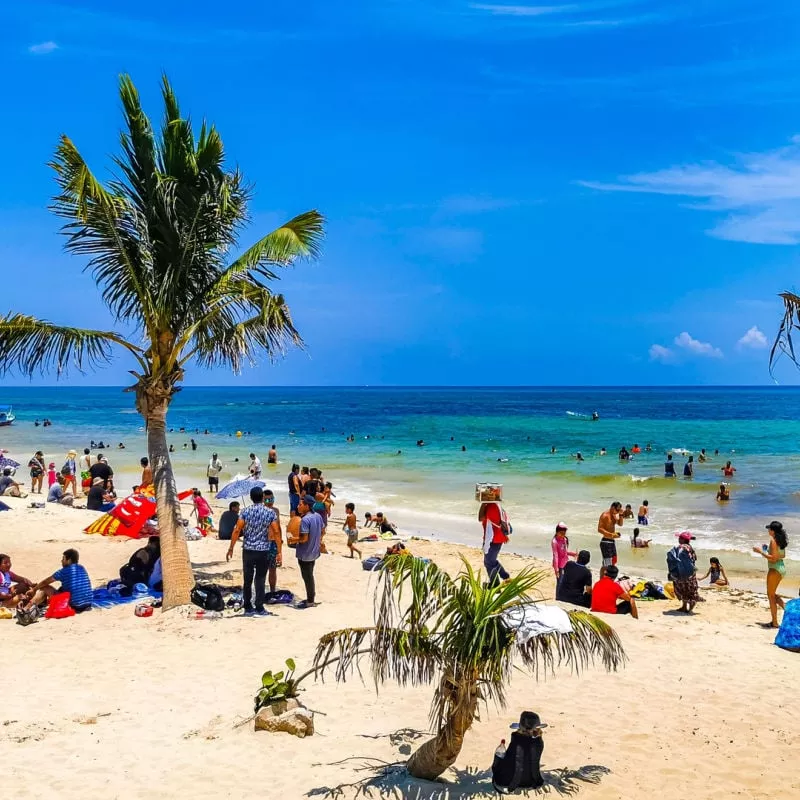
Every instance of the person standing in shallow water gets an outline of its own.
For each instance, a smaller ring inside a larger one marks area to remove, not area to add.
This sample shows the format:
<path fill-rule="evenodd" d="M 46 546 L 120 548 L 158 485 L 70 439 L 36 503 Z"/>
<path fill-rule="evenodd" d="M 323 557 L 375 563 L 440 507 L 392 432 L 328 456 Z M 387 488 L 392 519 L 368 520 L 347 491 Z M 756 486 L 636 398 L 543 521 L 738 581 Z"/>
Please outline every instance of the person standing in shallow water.
<path fill-rule="evenodd" d="M 506 581 L 510 576 L 498 559 L 502 547 L 508 540 L 508 534 L 511 530 L 506 512 L 498 502 L 481 503 L 478 514 L 478 520 L 482 524 L 484 533 L 483 538 L 484 566 L 487 572 L 489 585 L 495 583 L 498 577 Z"/>
<path fill-rule="evenodd" d="M 769 627 L 778 628 L 777 608 L 785 609 L 785 604 L 783 600 L 777 593 L 778 587 L 785 575 L 785 551 L 788 545 L 788 538 L 782 524 L 777 521 L 772 521 L 766 527 L 770 537 L 770 542 L 760 547 L 753 547 L 753 551 L 763 556 L 768 562 L 766 584 L 771 616 Z"/>

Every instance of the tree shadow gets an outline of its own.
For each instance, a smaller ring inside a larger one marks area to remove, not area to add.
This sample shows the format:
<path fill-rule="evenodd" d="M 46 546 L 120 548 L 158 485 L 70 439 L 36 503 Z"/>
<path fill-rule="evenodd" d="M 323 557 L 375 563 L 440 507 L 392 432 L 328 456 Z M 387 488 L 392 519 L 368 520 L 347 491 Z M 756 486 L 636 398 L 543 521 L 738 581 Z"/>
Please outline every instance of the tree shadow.
<path fill-rule="evenodd" d="M 318 787 L 308 791 L 305 796 L 337 799 L 349 797 L 378 798 L 385 800 L 461 800 L 511 796 L 537 797 L 550 796 L 571 797 L 577 795 L 583 784 L 598 784 L 610 771 L 607 767 L 599 765 L 585 765 L 576 769 L 565 768 L 541 771 L 545 782 L 540 789 L 521 789 L 511 793 L 497 791 L 492 784 L 490 769 L 480 770 L 473 768 L 447 770 L 446 777 L 437 781 L 426 781 L 413 778 L 406 770 L 405 762 L 387 763 L 379 759 L 355 757 L 334 763 L 341 764 L 350 761 L 360 761 L 361 765 L 355 767 L 355 771 L 367 773 L 360 780 L 331 787 Z"/>

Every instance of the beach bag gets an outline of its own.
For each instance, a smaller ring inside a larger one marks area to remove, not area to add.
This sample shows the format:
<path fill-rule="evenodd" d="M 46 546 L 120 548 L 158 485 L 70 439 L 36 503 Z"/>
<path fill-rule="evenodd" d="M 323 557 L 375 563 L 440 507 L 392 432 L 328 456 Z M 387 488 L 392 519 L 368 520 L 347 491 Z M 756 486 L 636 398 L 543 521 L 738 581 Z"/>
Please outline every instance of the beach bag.
<path fill-rule="evenodd" d="M 60 619 L 75 616 L 75 611 L 70 605 L 70 592 L 62 592 L 52 596 L 48 605 L 45 615 L 45 619 Z"/>
<path fill-rule="evenodd" d="M 222 592 L 220 588 L 213 584 L 196 584 L 190 595 L 192 603 L 205 610 L 222 612 L 225 608 L 225 604 Z"/>
<path fill-rule="evenodd" d="M 22 608 L 18 608 L 16 612 L 16 623 L 20 625 L 25 626 L 38 622 L 39 616 L 39 611 L 36 606 L 32 606 L 29 610 L 23 610 Z"/>
<path fill-rule="evenodd" d="M 668 572 L 670 579 L 688 579 L 694 572 L 694 566 L 687 551 L 676 545 L 667 553 L 667 560 Z"/>
<path fill-rule="evenodd" d="M 367 558 L 362 561 L 362 569 L 366 571 L 372 571 L 376 569 L 381 565 L 382 561 L 382 557 L 376 555 Z"/>
<path fill-rule="evenodd" d="M 71 475 L 71 471 L 70 467 L 69 462 L 65 462 L 63 466 L 62 467 L 60 472 L 62 476 L 66 477 Z"/>
<path fill-rule="evenodd" d="M 780 647 L 791 651 L 800 652 L 800 597 L 786 603 L 782 620 L 781 625 L 775 640 L 775 644 Z"/>

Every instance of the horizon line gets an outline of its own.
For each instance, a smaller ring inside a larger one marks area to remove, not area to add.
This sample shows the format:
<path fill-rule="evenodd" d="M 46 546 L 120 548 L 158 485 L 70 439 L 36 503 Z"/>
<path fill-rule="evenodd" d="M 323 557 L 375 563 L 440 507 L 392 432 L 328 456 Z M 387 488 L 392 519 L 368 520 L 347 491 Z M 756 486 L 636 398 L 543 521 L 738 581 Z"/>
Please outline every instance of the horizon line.
<path fill-rule="evenodd" d="M 287 389 L 368 389 L 372 390 L 391 389 L 600 389 L 639 390 L 664 389 L 799 389 L 800 384 L 766 383 L 768 384 L 661 384 L 639 385 L 607 384 L 506 384 L 488 385 L 466 384 L 340 384 L 300 385 L 293 384 L 279 385 L 252 384 L 229 386 L 222 386 L 218 384 L 186 385 L 180 387 L 176 393 L 186 390 L 225 389 L 229 390 L 246 389 L 282 390 Z M 125 392 L 129 387 L 125 385 L 101 384 L 87 386 L 56 384 L 40 384 L 36 385 L 6 384 L 4 389 L 46 389 L 69 390 L 115 389 Z"/>

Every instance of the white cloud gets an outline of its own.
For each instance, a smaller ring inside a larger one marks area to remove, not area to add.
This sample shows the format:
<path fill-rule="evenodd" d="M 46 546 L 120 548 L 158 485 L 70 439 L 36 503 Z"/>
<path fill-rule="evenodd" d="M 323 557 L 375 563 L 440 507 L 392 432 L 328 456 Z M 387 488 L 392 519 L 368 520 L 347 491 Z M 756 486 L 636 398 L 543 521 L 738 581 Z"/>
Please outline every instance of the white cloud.
<path fill-rule="evenodd" d="M 671 363 L 674 359 L 674 353 L 670 349 L 658 344 L 653 344 L 649 350 L 649 356 L 652 361 L 660 361 L 664 363 Z"/>
<path fill-rule="evenodd" d="M 739 154 L 731 165 L 709 162 L 676 166 L 661 170 L 621 176 L 617 183 L 581 181 L 581 185 L 605 191 L 648 193 L 700 199 L 704 201 L 692 207 L 708 211 L 730 211 L 708 233 L 714 237 L 753 243 L 794 245 L 800 243 L 800 136 L 794 136 L 787 146 L 759 153 Z"/>
<path fill-rule="evenodd" d="M 528 17 L 542 16 L 557 13 L 566 13 L 574 11 L 580 8 L 576 5 L 544 6 L 488 4 L 471 3 L 470 8 L 481 11 L 485 11 L 497 16 L 505 16 Z"/>
<path fill-rule="evenodd" d="M 675 337 L 674 342 L 675 345 L 695 355 L 705 357 L 720 358 L 724 357 L 722 351 L 709 343 L 702 342 L 692 337 L 689 333 L 685 331 Z"/>
<path fill-rule="evenodd" d="M 58 49 L 57 43 L 53 41 L 46 41 L 44 42 L 32 45 L 28 48 L 28 52 L 35 55 L 46 55 Z"/>
<path fill-rule="evenodd" d="M 752 326 L 738 341 L 736 346 L 740 348 L 757 349 L 764 349 L 768 347 L 768 342 L 766 336 L 757 326 Z"/>

